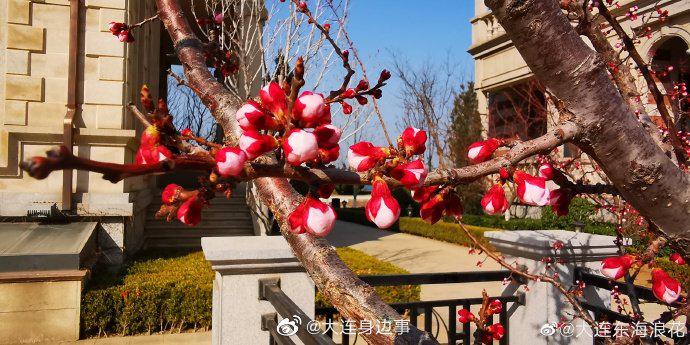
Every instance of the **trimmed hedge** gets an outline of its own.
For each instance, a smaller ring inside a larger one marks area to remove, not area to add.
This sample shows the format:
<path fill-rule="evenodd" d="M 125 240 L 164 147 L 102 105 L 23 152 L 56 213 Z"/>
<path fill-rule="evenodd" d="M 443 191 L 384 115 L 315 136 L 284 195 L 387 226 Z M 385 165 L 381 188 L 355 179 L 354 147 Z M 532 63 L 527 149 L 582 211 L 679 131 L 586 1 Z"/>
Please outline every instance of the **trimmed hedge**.
<path fill-rule="evenodd" d="M 87 336 L 98 336 L 112 334 L 126 335 L 167 331 L 178 331 L 201 328 L 206 330 L 211 326 L 212 286 L 214 275 L 210 265 L 205 259 L 201 251 L 176 257 L 151 258 L 153 253 L 139 258 L 123 269 L 118 276 L 113 277 L 106 274 L 95 277 L 83 295 L 81 307 L 81 326 L 83 334 Z"/>
<path fill-rule="evenodd" d="M 399 221 L 399 231 L 405 233 L 429 238 L 465 246 L 473 246 L 471 239 L 466 235 L 458 224 L 441 221 L 433 225 L 428 224 L 420 218 L 401 217 Z M 488 244 L 483 235 L 485 231 L 493 231 L 497 229 L 468 225 L 464 226 L 479 240 L 486 244 Z"/>
<path fill-rule="evenodd" d="M 130 335 L 143 333 L 166 332 L 179 332 L 192 329 L 209 329 L 211 325 L 213 271 L 201 252 L 181 252 L 173 253 L 158 251 L 151 251 L 141 255 L 115 275 L 104 272 L 97 272 L 92 278 L 82 296 L 81 309 L 81 331 L 84 336 Z M 347 248 L 338 248 L 337 252 L 344 262 L 357 274 L 401 274 L 409 272 L 353 249 Z M 419 300 L 420 290 L 419 286 L 376 287 L 377 292 L 389 303 Z M 323 306 L 327 303 L 321 294 L 317 294 L 316 300 L 317 306 Z"/>
<path fill-rule="evenodd" d="M 543 207 L 541 219 L 514 218 L 507 221 L 501 216 L 475 215 L 467 214 L 463 215 L 463 223 L 471 225 L 509 230 L 541 230 L 556 229 L 573 230 L 575 222 L 580 222 L 584 224 L 583 232 L 597 234 L 615 236 L 615 225 L 609 223 L 592 221 L 590 217 L 594 215 L 596 211 L 593 205 L 585 199 L 575 198 L 571 203 L 568 216 L 559 217 L 552 211 L 550 207 Z"/>
<path fill-rule="evenodd" d="M 336 248 L 336 250 L 339 256 L 356 275 L 376 275 L 399 274 L 408 274 L 411 273 L 390 263 L 382 261 L 374 257 L 357 250 L 347 247 Z M 402 302 L 418 301 L 420 298 L 421 289 L 419 285 L 405 285 L 401 286 L 386 286 L 374 287 L 377 293 L 387 304 Z M 320 292 L 317 292 L 316 299 L 316 307 L 326 307 L 331 305 Z"/>

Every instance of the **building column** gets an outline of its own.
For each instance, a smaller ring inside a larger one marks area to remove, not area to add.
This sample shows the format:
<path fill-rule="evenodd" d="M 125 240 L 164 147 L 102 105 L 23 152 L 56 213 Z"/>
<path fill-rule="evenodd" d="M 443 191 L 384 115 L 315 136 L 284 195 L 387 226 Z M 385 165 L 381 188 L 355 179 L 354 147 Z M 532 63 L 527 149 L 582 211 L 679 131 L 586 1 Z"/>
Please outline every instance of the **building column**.
<path fill-rule="evenodd" d="M 206 258 L 212 265 L 215 275 L 213 286 L 212 345 L 231 344 L 269 344 L 269 331 L 262 331 L 261 318 L 263 314 L 276 313 L 275 308 L 267 300 L 260 300 L 259 291 L 259 281 L 267 279 L 278 280 L 280 288 L 304 312 L 313 320 L 315 309 L 315 287 L 309 276 L 293 254 L 292 250 L 282 236 L 243 236 L 239 237 L 212 237 L 202 238 L 202 247 Z"/>
<path fill-rule="evenodd" d="M 576 267 L 598 270 L 602 259 L 617 255 L 617 248 L 614 243 L 615 237 L 560 230 L 540 230 L 538 231 L 493 231 L 484 233 L 490 244 L 506 257 L 507 262 L 516 262 L 532 273 L 547 273 L 550 277 L 556 271 L 565 286 L 572 286 Z M 592 344 L 592 329 L 582 320 L 576 319 L 566 328 L 556 330 L 553 326 L 564 318 L 570 319 L 575 312 L 564 296 L 550 283 L 529 281 L 525 290 L 525 305 L 515 309 L 509 316 L 511 326 L 509 332 L 511 343 L 536 345 L 559 344 Z M 610 291 L 587 286 L 583 297 L 588 303 L 608 308 L 611 303 Z M 523 290 L 519 284 L 511 283 L 504 293 L 510 295 Z M 554 270 L 545 271 L 546 263 L 541 260 L 548 257 L 560 262 L 551 266 Z M 555 251 L 552 246 L 557 240 L 565 244 L 562 249 Z"/>

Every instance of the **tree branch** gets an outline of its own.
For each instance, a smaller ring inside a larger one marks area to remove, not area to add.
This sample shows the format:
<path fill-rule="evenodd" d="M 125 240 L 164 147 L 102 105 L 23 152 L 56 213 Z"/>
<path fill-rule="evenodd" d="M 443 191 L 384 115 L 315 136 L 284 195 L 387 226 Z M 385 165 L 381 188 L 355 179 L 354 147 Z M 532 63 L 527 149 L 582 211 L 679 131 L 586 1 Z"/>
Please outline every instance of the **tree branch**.
<path fill-rule="evenodd" d="M 344 316 L 356 321 L 394 319 L 402 317 L 377 296 L 374 289 L 364 283 L 344 265 L 330 245 L 324 239 L 317 239 L 308 234 L 295 235 L 287 230 L 286 219 L 302 200 L 286 179 L 265 178 L 256 180 L 258 188 L 258 199 L 268 206 L 282 225 L 282 231 L 298 258 L 318 287 Z M 239 105 L 233 101 L 232 95 L 210 75 L 206 67 L 200 41 L 194 35 L 182 12 L 177 0 L 157 0 L 159 15 L 172 39 L 179 57 L 185 68 L 185 73 L 189 82 L 203 92 L 199 96 L 223 128 L 228 140 L 232 144 L 236 143 L 238 138 L 238 127 L 234 115 Z M 412 326 L 410 332 L 403 334 L 362 334 L 367 342 L 378 344 L 438 344 L 431 336 Z"/>
<path fill-rule="evenodd" d="M 620 24 L 613 16 L 608 9 L 606 3 L 599 1 L 598 6 L 600 13 L 608 22 L 616 33 L 621 39 L 629 55 L 637 65 L 640 72 L 644 78 L 648 86 L 650 92 L 654 98 L 659 112 L 668 130 L 670 141 L 679 162 L 686 163 L 687 159 L 686 153 L 683 148 L 682 143 L 678 135 L 674 121 L 666 105 L 664 96 L 659 89 L 651 74 L 647 64 L 639 53 L 632 39 L 627 34 Z"/>
<path fill-rule="evenodd" d="M 621 194 L 632 206 L 666 233 L 690 238 L 690 180 L 687 174 L 677 167 L 654 142 L 635 118 L 610 79 L 609 75 L 595 52 L 587 46 L 572 26 L 555 1 L 526 0 L 521 2 L 505 0 L 485 0 L 513 43 L 537 78 L 572 111 L 574 122 L 583 128 L 583 134 L 575 143 L 597 162 Z"/>

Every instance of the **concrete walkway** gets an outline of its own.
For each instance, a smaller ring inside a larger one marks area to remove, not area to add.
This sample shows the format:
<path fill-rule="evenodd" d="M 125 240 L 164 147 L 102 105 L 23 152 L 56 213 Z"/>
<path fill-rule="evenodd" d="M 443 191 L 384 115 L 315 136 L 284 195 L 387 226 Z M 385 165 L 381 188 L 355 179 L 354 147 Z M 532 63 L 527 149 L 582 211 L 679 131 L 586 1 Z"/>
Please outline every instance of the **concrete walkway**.
<path fill-rule="evenodd" d="M 337 221 L 335 227 L 326 239 L 336 247 L 348 246 L 366 253 L 405 269 L 413 273 L 466 272 L 492 270 L 499 270 L 500 266 L 491 260 L 486 260 L 479 268 L 476 263 L 485 256 L 469 254 L 469 248 L 453 244 L 402 233 L 387 231 L 343 221 Z M 440 284 L 434 285 L 422 285 L 421 300 L 436 300 L 475 297 L 481 297 L 481 289 L 485 288 L 490 296 L 499 296 L 504 287 L 501 282 L 495 283 Z"/>
<path fill-rule="evenodd" d="M 75 341 L 40 343 L 34 345 L 53 345 L 57 344 L 64 345 L 211 345 L 211 331 L 206 332 L 183 333 L 175 334 L 157 334 L 151 335 L 129 336 L 123 337 L 115 336 L 104 338 L 94 338 Z"/>

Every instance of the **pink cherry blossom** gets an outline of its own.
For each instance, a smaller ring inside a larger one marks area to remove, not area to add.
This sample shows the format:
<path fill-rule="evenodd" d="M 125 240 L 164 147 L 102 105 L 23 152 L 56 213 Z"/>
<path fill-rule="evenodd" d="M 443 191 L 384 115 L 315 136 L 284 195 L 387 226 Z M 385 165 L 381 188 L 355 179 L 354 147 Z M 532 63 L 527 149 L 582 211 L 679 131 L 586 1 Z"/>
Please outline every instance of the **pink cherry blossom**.
<path fill-rule="evenodd" d="M 319 152 L 318 147 L 317 139 L 314 133 L 309 132 L 302 129 L 292 129 L 283 143 L 283 148 L 287 162 L 293 166 L 297 166 L 317 158 Z"/>
<path fill-rule="evenodd" d="M 399 204 L 392 195 L 385 181 L 377 176 L 372 184 L 372 191 L 370 200 L 365 204 L 365 211 L 367 219 L 375 224 L 378 228 L 385 229 L 391 227 L 399 218 L 401 210 Z"/>
<path fill-rule="evenodd" d="M 216 169 L 221 176 L 226 177 L 234 177 L 239 176 L 242 171 L 247 160 L 246 154 L 238 147 L 225 147 L 217 151 L 215 158 L 216 162 Z"/>

